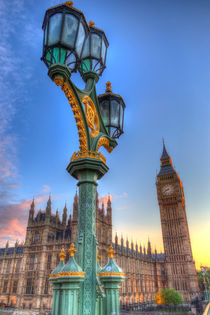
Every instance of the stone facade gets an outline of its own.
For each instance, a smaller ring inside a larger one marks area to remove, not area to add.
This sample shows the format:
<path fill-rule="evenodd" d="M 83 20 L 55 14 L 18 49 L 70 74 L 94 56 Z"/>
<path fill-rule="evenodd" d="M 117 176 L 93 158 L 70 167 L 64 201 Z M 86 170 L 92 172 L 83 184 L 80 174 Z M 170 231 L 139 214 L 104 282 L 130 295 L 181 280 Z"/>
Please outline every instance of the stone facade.
<path fill-rule="evenodd" d="M 113 243 L 116 253 L 116 261 L 126 274 L 126 280 L 122 284 L 120 295 L 121 303 L 128 303 L 153 301 L 154 295 L 160 288 L 169 287 L 179 290 L 188 302 L 198 291 L 198 286 L 194 261 L 193 261 L 186 215 L 183 188 L 181 181 L 173 168 L 171 160 L 164 146 L 161 161 L 161 170 L 157 177 L 157 192 L 160 211 L 165 254 L 152 252 L 149 240 L 146 248 L 125 241 L 122 236 L 119 241 L 117 234 Z M 45 211 L 39 211 L 35 216 L 35 201 L 30 206 L 25 242 L 24 244 L 16 244 L 11 248 L 6 244 L 6 248 L 0 249 L 0 301 L 10 305 L 15 305 L 20 308 L 39 310 L 47 310 L 51 308 L 52 302 L 52 289 L 48 280 L 50 273 L 59 262 L 59 255 L 61 248 L 68 250 L 71 242 L 75 242 L 77 237 L 78 215 L 78 196 L 76 192 L 73 204 L 73 217 L 67 218 L 67 208 L 65 204 L 61 220 L 58 213 L 52 214 L 51 201 L 49 197 Z M 99 200 L 97 194 L 96 203 L 96 233 L 101 267 L 107 263 L 107 250 L 112 241 L 112 210 L 111 199 L 108 200 L 107 207 L 99 207 Z M 66 261 L 70 258 L 67 254 Z"/>

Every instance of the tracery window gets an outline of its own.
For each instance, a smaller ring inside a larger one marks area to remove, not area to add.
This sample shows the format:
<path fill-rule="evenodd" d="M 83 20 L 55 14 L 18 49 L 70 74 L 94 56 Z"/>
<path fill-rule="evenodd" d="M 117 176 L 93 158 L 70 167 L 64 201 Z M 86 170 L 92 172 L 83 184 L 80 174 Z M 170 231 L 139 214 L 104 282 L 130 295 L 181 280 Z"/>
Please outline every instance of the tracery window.
<path fill-rule="evenodd" d="M 4 293 L 8 292 L 7 291 L 8 281 L 4 281 L 3 292 Z"/>
<path fill-rule="evenodd" d="M 20 268 L 21 260 L 19 260 L 21 259 L 17 260 L 16 264 L 15 273 L 19 273 L 20 272 Z"/>
<path fill-rule="evenodd" d="M 47 278 L 45 282 L 44 294 L 48 294 L 48 285 L 49 281 Z"/>
<path fill-rule="evenodd" d="M 18 282 L 16 279 L 13 283 L 13 293 L 16 293 L 17 291 Z"/>
<path fill-rule="evenodd" d="M 34 268 L 35 259 L 35 255 L 31 255 L 29 258 L 29 263 L 28 268 L 29 270 L 33 270 Z"/>
<path fill-rule="evenodd" d="M 34 279 L 30 278 L 27 279 L 26 288 L 26 294 L 34 294 Z"/>
<path fill-rule="evenodd" d="M 40 241 L 40 234 L 37 232 L 36 231 L 34 238 L 34 242 L 37 243 Z"/>
<path fill-rule="evenodd" d="M 12 261 L 8 260 L 7 265 L 6 273 L 10 273 L 11 262 Z"/>
<path fill-rule="evenodd" d="M 48 255 L 47 265 L 47 269 L 50 270 L 51 269 L 52 255 L 50 255 L 52 254 Z"/>

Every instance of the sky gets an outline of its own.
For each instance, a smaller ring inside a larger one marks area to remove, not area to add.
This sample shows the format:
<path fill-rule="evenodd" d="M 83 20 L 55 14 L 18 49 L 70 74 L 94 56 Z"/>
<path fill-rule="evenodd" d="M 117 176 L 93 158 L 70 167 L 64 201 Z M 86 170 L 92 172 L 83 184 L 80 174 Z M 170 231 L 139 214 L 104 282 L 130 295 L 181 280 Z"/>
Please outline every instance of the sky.
<path fill-rule="evenodd" d="M 106 68 L 97 85 L 97 94 L 104 93 L 106 81 L 111 81 L 113 92 L 122 96 L 126 105 L 124 125 L 124 133 L 118 141 L 118 145 L 110 155 L 104 151 L 110 171 L 99 181 L 98 190 L 99 195 L 104 201 L 109 193 L 112 197 L 113 215 L 113 232 L 144 245 L 150 238 L 152 249 L 163 250 L 159 210 L 155 185 L 157 172 L 159 171 L 163 137 L 176 170 L 183 182 L 187 214 L 193 252 L 197 267 L 201 264 L 210 266 L 210 125 L 210 4 L 209 0 L 133 0 L 129 2 L 124 0 L 90 1 L 76 0 L 73 6 L 83 11 L 88 22 L 92 19 L 96 26 L 104 30 L 109 41 Z M 45 208 L 49 194 L 51 193 L 53 212 L 58 208 L 61 215 L 66 200 L 69 213 L 71 211 L 76 188 L 76 181 L 65 170 L 74 151 L 78 151 L 79 143 L 75 121 L 69 105 L 62 91 L 48 78 L 46 66 L 41 62 L 43 34 L 42 23 L 46 8 L 62 2 L 56 1 L 9 0 L 0 0 L 0 64 L 1 68 L 0 87 L 0 246 L 4 246 L 8 239 L 12 245 L 16 240 L 24 241 L 28 212 L 32 198 L 35 198 L 37 211 Z M 85 87 L 78 72 L 77 73 L 72 75 L 72 81 L 81 88 Z"/>

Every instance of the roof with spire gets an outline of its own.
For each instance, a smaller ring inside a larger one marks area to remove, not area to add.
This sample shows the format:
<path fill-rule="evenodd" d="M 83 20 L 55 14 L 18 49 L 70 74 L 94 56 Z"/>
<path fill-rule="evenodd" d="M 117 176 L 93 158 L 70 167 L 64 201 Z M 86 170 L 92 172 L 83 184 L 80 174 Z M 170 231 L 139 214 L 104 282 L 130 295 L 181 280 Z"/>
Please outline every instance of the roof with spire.
<path fill-rule="evenodd" d="M 161 167 L 160 171 L 157 176 L 160 176 L 174 174 L 176 173 L 173 167 L 171 158 L 166 149 L 165 145 L 165 141 L 163 139 L 163 149 L 162 154 L 160 159 L 161 163 Z"/>

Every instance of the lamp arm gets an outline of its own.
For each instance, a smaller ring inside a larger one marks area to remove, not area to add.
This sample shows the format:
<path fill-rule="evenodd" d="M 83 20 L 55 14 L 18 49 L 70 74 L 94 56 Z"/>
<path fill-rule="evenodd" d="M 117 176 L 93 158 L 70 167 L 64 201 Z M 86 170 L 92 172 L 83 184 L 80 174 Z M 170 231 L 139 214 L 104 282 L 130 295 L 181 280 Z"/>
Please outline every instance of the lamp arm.
<path fill-rule="evenodd" d="M 98 75 L 94 72 L 90 72 L 86 74 L 83 79 L 86 81 L 86 86 L 84 90 L 80 90 L 70 79 L 71 73 L 69 69 L 64 65 L 58 63 L 53 65 L 49 68 L 48 75 L 57 86 L 61 86 L 61 88 L 64 92 L 72 109 L 75 118 L 79 136 L 80 147 L 80 152 L 98 152 L 99 146 L 104 146 L 110 153 L 117 144 L 116 140 L 111 138 L 105 128 L 101 115 L 99 108 L 98 99 L 96 92 L 96 83 L 98 80 Z"/>

